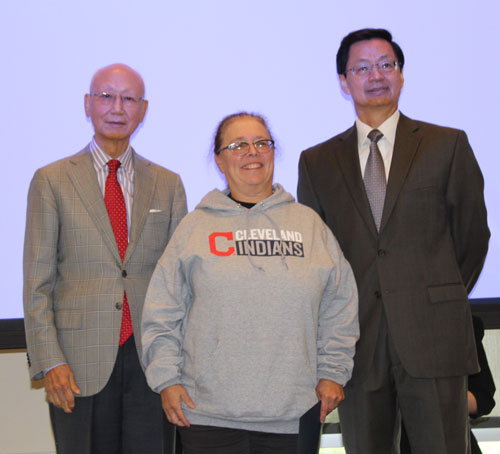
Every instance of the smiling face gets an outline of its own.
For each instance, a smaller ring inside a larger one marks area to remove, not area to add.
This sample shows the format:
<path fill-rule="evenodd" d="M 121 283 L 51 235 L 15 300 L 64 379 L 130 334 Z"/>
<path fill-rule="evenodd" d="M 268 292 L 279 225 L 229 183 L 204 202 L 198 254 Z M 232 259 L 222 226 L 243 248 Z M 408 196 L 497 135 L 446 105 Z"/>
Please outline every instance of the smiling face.
<path fill-rule="evenodd" d="M 119 148 L 125 150 L 128 145 L 130 137 L 144 118 L 147 107 L 147 101 L 138 99 L 144 97 L 144 86 L 141 76 L 126 65 L 116 64 L 100 69 L 94 76 L 91 83 L 90 94 L 85 94 L 85 112 L 91 120 L 94 127 L 96 141 L 106 152 Z M 99 95 L 104 92 L 114 97 L 111 103 L 105 101 Z M 130 97 L 139 100 L 135 103 L 124 103 L 122 97 Z"/>
<path fill-rule="evenodd" d="M 375 65 L 372 72 L 366 77 L 359 77 L 347 70 L 347 75 L 340 75 L 341 90 L 352 97 L 358 117 L 366 123 L 371 124 L 367 119 L 374 114 L 386 119 L 396 111 L 400 94 L 404 81 L 403 75 L 399 67 L 390 74 L 382 74 L 377 68 L 376 64 L 385 60 L 392 61 L 397 61 L 392 46 L 388 41 L 381 39 L 373 39 L 356 42 L 350 48 L 346 69 L 362 63 L 368 66 Z"/>
<path fill-rule="evenodd" d="M 256 140 L 271 139 L 270 133 L 259 119 L 249 116 L 236 117 L 228 122 L 222 133 L 222 149 L 235 142 L 246 142 L 250 144 L 249 152 L 244 155 L 239 156 L 226 149 L 215 155 L 215 159 L 220 171 L 224 174 L 233 198 L 239 201 L 253 203 L 257 203 L 272 194 L 272 188 L 274 164 L 274 150 L 267 153 L 258 153 L 253 144 Z"/>

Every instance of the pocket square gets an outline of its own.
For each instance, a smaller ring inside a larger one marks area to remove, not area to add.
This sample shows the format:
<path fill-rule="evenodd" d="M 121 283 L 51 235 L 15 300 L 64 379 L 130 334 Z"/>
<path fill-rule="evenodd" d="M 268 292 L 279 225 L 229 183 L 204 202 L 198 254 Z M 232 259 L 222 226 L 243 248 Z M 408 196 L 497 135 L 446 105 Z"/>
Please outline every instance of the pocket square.
<path fill-rule="evenodd" d="M 150 209 L 149 212 L 152 213 L 159 213 L 163 211 L 164 210 L 156 209 Z"/>

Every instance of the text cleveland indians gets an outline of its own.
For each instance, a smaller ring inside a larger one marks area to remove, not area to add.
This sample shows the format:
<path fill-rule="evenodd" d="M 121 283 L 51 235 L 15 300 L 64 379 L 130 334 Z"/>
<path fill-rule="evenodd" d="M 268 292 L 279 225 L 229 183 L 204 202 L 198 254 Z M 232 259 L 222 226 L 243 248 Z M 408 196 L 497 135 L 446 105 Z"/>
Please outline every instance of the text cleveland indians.
<path fill-rule="evenodd" d="M 279 231 L 272 229 L 251 229 L 247 230 L 238 230 L 234 232 L 214 232 L 209 235 L 210 252 L 215 255 L 220 256 L 240 255 L 263 256 L 279 256 L 283 255 L 288 256 L 304 257 L 304 252 L 301 232 L 296 231 L 284 230 Z"/>

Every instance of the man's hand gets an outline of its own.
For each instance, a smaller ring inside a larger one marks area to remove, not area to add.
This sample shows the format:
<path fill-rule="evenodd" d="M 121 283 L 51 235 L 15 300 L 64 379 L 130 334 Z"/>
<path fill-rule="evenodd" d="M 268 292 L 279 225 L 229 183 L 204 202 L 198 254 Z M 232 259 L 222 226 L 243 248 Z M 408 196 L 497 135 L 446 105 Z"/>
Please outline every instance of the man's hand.
<path fill-rule="evenodd" d="M 478 411 L 478 407 L 476 398 L 472 392 L 468 391 L 467 390 L 468 410 L 469 415 L 476 415 Z"/>
<path fill-rule="evenodd" d="M 181 385 L 173 385 L 166 388 L 161 391 L 162 406 L 169 422 L 180 427 L 190 427 L 190 422 L 186 419 L 181 406 L 182 401 L 190 408 L 195 408 L 195 405 L 185 388 Z"/>
<path fill-rule="evenodd" d="M 316 388 L 316 393 L 318 398 L 321 402 L 320 419 L 321 423 L 324 423 L 326 416 L 337 407 L 344 399 L 344 392 L 342 386 L 330 380 L 325 379 L 321 379 L 318 384 Z"/>
<path fill-rule="evenodd" d="M 74 394 L 80 394 L 80 390 L 75 381 L 73 372 L 67 364 L 62 364 L 48 371 L 45 376 L 45 388 L 47 395 L 48 401 L 60 408 L 67 413 L 71 413 L 75 405 Z"/>

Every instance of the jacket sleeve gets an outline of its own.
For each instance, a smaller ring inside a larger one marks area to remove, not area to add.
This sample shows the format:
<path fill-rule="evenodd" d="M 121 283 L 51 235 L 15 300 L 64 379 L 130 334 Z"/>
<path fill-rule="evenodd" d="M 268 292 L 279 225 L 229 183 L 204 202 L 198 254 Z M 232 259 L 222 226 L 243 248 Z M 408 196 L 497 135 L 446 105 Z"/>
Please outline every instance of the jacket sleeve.
<path fill-rule="evenodd" d="M 142 318 L 142 359 L 148 384 L 154 391 L 159 392 L 166 387 L 180 383 L 181 369 L 183 361 L 182 355 L 183 333 L 182 325 L 192 299 L 192 293 L 186 275 L 181 256 L 183 245 L 179 240 L 182 236 L 182 227 L 179 227 L 158 263 L 152 276 L 146 295 Z"/>
<path fill-rule="evenodd" d="M 484 181 L 478 164 L 464 132 L 460 131 L 456 141 L 447 190 L 447 204 L 450 222 L 450 227 L 459 266 L 464 284 L 468 292 L 472 290 L 482 269 L 488 248 L 490 234 L 487 223 L 487 215 L 484 197 Z"/>
<path fill-rule="evenodd" d="M 328 227 L 324 224 L 323 235 L 327 250 L 333 263 L 328 282 L 324 292 L 319 312 L 318 347 L 318 379 L 328 379 L 344 386 L 350 378 L 352 374 L 355 345 L 359 337 L 358 306 L 358 294 L 355 279 L 350 265 L 343 255 L 339 245 Z"/>
<path fill-rule="evenodd" d="M 475 396 L 477 403 L 477 413 L 470 416 L 474 417 L 478 417 L 489 414 L 495 405 L 494 396 L 496 389 L 493 377 L 491 373 L 484 348 L 482 342 L 484 335 L 484 329 L 482 321 L 479 317 L 473 316 L 474 327 L 474 331 L 479 363 L 481 369 L 479 373 L 468 376 L 468 390 Z"/>
<path fill-rule="evenodd" d="M 305 152 L 302 152 L 299 160 L 298 173 L 297 200 L 301 203 L 308 206 L 318 213 L 325 222 L 325 215 L 314 189 L 311 179 L 309 165 Z"/>
<path fill-rule="evenodd" d="M 35 379 L 41 379 L 44 371 L 52 366 L 67 361 L 57 340 L 57 331 L 54 320 L 53 292 L 57 276 L 59 221 L 57 202 L 49 180 L 43 170 L 38 170 L 35 174 L 29 187 L 23 261 L 23 294 L 24 316 L 27 346 L 31 377 Z"/>

